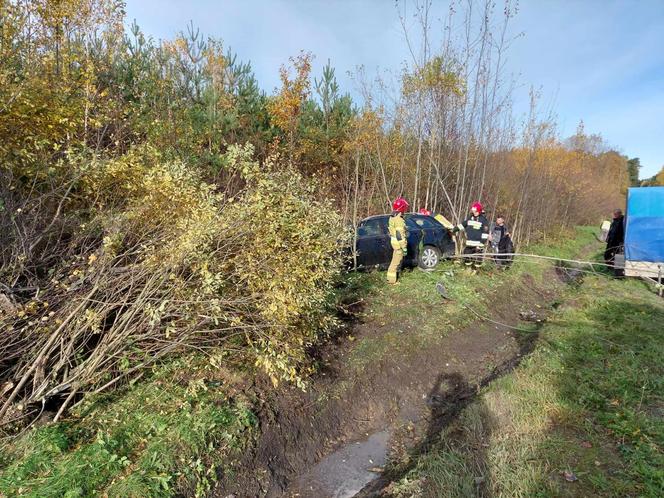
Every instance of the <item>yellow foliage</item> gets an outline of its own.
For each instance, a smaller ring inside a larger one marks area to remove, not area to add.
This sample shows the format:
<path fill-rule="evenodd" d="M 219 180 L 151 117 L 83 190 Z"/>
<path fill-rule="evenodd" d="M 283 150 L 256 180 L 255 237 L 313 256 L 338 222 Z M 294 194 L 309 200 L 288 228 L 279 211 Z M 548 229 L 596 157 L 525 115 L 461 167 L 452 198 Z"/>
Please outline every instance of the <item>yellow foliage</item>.
<path fill-rule="evenodd" d="M 404 75 L 403 80 L 403 93 L 407 96 L 420 92 L 428 90 L 434 91 L 443 95 L 452 95 L 458 97 L 463 96 L 466 91 L 465 83 L 461 77 L 454 71 L 450 69 L 441 56 L 436 56 L 427 61 L 423 67 L 417 69 L 414 73 Z"/>
<path fill-rule="evenodd" d="M 311 70 L 311 54 L 302 52 L 299 56 L 289 58 L 296 74 L 292 78 L 286 65 L 280 68 L 280 76 L 282 87 L 277 94 L 270 99 L 267 105 L 267 109 L 274 124 L 286 133 L 288 140 L 289 161 L 292 163 L 296 158 L 295 143 L 297 130 L 303 106 L 310 94 L 310 87 L 309 74 Z"/>
<path fill-rule="evenodd" d="M 317 200 L 315 184 L 295 171 L 276 167 L 274 158 L 261 166 L 251 160 L 251 147 L 242 147 L 232 147 L 228 154 L 230 167 L 242 172 L 248 183 L 246 191 L 239 202 L 234 202 L 225 213 L 243 233 L 243 249 L 237 251 L 232 259 L 232 267 L 249 293 L 260 296 L 261 302 L 258 311 L 265 322 L 271 325 L 269 334 L 259 337 L 256 344 L 260 352 L 258 363 L 273 376 L 294 380 L 297 376 L 296 366 L 304 362 L 304 349 L 315 341 L 319 333 L 327 331 L 337 322 L 329 307 L 334 283 L 341 268 L 341 253 L 348 239 L 344 234 L 341 220 L 330 200 Z"/>
<path fill-rule="evenodd" d="M 383 138 L 383 120 L 380 114 L 381 110 L 377 111 L 369 108 L 365 108 L 362 113 L 352 119 L 351 123 L 351 135 L 352 139 L 346 144 L 346 148 L 351 151 L 371 150 L 375 148 L 377 143 Z"/>
<path fill-rule="evenodd" d="M 94 88 L 99 68 L 93 68 L 88 52 L 79 45 L 67 43 L 67 50 L 62 49 L 66 42 L 65 29 L 89 41 L 103 24 L 107 38 L 118 34 L 122 28 L 122 12 L 118 3 L 111 0 L 68 0 L 56 2 L 44 0 L 38 0 L 31 2 L 0 2 L 0 15 L 3 19 L 0 34 L 0 103 L 3 117 L 0 121 L 0 157 L 4 163 L 11 162 L 17 177 L 25 175 L 42 179 L 56 172 L 60 163 L 55 163 L 51 169 L 43 167 L 44 158 L 50 159 L 59 152 L 81 145 L 80 141 L 90 129 L 100 124 L 101 108 L 94 116 L 89 112 L 90 106 L 97 97 Z M 16 73 L 20 66 L 20 78 Z"/>
<path fill-rule="evenodd" d="M 656 174 L 655 181 L 656 185 L 663 186 L 664 186 L 664 166 L 657 175 Z"/>
<path fill-rule="evenodd" d="M 646 180 L 645 179 L 642 183 L 643 186 L 664 186 L 664 165 L 659 172 L 650 179 Z"/>
<path fill-rule="evenodd" d="M 89 254 L 86 263 L 104 264 L 132 253 L 131 260 L 150 274 L 169 274 L 162 284 L 162 307 L 151 304 L 144 310 L 152 327 L 159 326 L 162 317 L 170 314 L 183 317 L 178 327 L 197 327 L 202 314 L 215 325 L 245 331 L 245 337 L 255 352 L 257 364 L 275 380 L 282 379 L 301 383 L 301 367 L 305 365 L 305 349 L 337 323 L 330 305 L 334 282 L 341 268 L 341 253 L 347 242 L 340 218 L 331 202 L 317 199 L 316 185 L 291 169 L 278 167 L 276 157 L 262 164 L 253 161 L 253 146 L 230 146 L 223 161 L 246 181 L 246 188 L 233 199 L 227 199 L 199 177 L 195 170 L 177 162 L 164 162 L 157 151 L 149 147 L 136 148 L 118 159 L 80 163 L 82 191 L 95 201 L 105 229 L 101 255 Z M 169 337 L 174 333 L 172 326 L 163 324 Z M 229 307 L 229 302 L 243 302 L 241 307 Z M 87 325 L 92 324 L 90 315 L 85 318 Z"/>

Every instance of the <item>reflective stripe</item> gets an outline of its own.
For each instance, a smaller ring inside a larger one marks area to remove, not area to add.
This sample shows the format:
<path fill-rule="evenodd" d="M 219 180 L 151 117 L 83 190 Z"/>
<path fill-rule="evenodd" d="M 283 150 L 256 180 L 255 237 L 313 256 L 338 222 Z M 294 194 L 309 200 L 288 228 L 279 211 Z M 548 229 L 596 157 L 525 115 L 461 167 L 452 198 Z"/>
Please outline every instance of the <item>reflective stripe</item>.
<path fill-rule="evenodd" d="M 483 244 L 481 241 L 467 240 L 466 243 L 467 246 L 475 247 L 479 247 L 484 245 Z"/>
<path fill-rule="evenodd" d="M 480 221 L 468 220 L 467 223 L 470 226 L 476 229 L 481 229 L 482 225 L 482 222 Z"/>
<path fill-rule="evenodd" d="M 402 250 L 407 248 L 407 241 L 405 240 L 400 240 L 402 241 L 397 240 L 394 236 L 390 239 L 390 243 L 393 250 Z"/>
<path fill-rule="evenodd" d="M 489 234 L 485 233 L 484 232 L 481 236 L 482 239 L 487 239 L 489 238 Z"/>
<path fill-rule="evenodd" d="M 466 229 L 464 228 L 463 224 L 458 224 L 457 227 L 458 229 L 463 231 L 464 230 Z"/>

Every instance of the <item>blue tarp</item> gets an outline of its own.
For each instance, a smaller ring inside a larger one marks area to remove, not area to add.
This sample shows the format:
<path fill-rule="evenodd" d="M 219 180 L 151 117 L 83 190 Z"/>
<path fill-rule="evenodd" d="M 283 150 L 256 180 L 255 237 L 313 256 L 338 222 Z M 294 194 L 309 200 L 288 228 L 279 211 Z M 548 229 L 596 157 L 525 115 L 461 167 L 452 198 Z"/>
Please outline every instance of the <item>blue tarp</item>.
<path fill-rule="evenodd" d="M 654 262 L 664 262 L 664 187 L 640 187 L 640 188 L 628 188 L 625 241 L 625 259 L 629 261 Z"/>

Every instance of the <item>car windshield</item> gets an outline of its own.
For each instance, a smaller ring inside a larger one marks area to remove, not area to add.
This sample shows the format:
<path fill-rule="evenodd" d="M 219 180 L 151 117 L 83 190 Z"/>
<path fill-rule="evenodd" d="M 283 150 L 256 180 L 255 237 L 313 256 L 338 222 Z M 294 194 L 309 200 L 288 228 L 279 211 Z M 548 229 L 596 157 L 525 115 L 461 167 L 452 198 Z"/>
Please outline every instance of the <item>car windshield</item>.
<path fill-rule="evenodd" d="M 413 216 L 408 218 L 407 222 L 411 227 L 422 228 L 440 228 L 436 221 L 426 216 Z"/>
<path fill-rule="evenodd" d="M 386 234 L 385 223 L 385 219 L 377 218 L 364 221 L 358 230 L 358 236 L 378 236 Z"/>

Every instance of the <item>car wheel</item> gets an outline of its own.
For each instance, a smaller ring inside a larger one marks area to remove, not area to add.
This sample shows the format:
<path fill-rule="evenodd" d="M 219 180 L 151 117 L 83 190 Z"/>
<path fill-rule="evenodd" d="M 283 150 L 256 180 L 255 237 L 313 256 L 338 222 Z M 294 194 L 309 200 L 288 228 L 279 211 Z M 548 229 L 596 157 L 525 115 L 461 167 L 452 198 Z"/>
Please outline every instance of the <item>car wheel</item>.
<path fill-rule="evenodd" d="M 420 252 L 418 256 L 418 266 L 425 270 L 430 270 L 434 269 L 437 265 L 441 258 L 441 254 L 438 248 L 431 246 L 424 246 Z"/>

